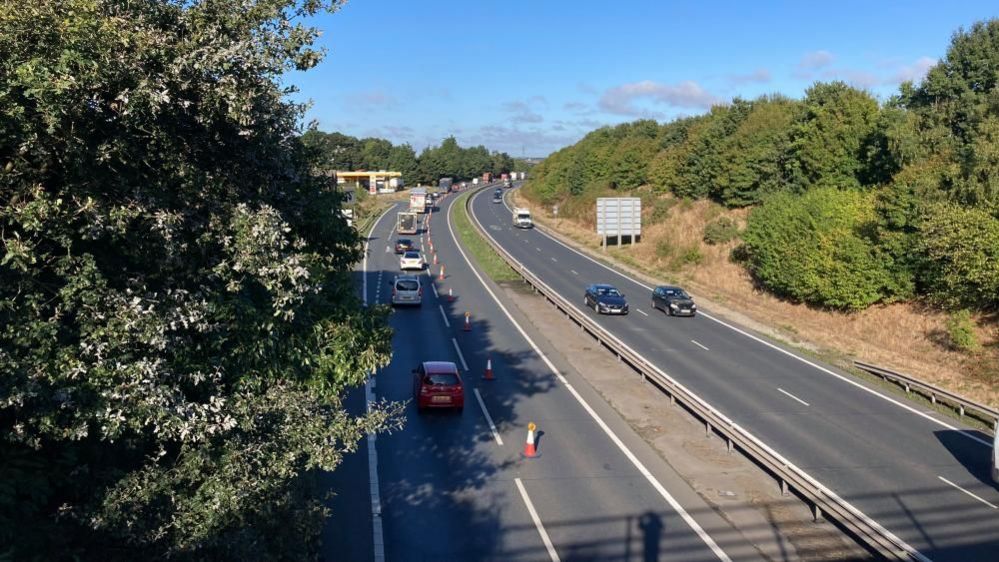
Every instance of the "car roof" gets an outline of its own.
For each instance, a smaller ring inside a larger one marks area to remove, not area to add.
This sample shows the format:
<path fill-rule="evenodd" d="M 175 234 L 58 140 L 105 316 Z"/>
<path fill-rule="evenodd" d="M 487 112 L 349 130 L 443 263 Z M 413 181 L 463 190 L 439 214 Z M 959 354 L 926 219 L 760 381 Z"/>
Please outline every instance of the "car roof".
<path fill-rule="evenodd" d="M 409 250 L 405 252 L 404 257 L 411 257 L 414 253 L 419 258 L 420 252 L 416 250 Z"/>
<path fill-rule="evenodd" d="M 424 370 L 428 373 L 457 373 L 458 371 L 456 364 L 452 362 L 442 361 L 425 361 L 423 364 Z"/>
<path fill-rule="evenodd" d="M 616 289 L 616 287 L 612 285 L 606 284 L 595 284 L 591 285 L 591 287 L 596 289 L 597 288 L 609 288 Z"/>
<path fill-rule="evenodd" d="M 412 242 L 412 240 L 408 238 L 401 238 L 397 239 L 397 242 Z"/>
<path fill-rule="evenodd" d="M 656 289 L 672 290 L 676 290 L 686 292 L 684 289 L 678 286 L 668 285 L 661 285 L 656 287 L 658 288 Z"/>
<path fill-rule="evenodd" d="M 413 275 L 397 275 L 395 278 L 396 281 L 405 280 L 413 280 L 419 282 L 419 278 L 417 276 Z"/>

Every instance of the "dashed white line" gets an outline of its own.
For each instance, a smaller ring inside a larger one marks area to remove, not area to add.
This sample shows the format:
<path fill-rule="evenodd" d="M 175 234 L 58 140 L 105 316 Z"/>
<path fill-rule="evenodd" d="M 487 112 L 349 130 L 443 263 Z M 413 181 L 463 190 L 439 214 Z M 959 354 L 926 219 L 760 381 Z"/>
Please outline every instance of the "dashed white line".
<path fill-rule="evenodd" d="M 810 406 L 810 404 L 801 399 L 786 391 L 781 388 L 776 389 L 782 393 L 791 398 L 806 406 Z"/>
<path fill-rule="evenodd" d="M 700 343 L 695 340 L 690 340 L 692 343 L 705 350 L 709 351 L 709 348 Z"/>
<path fill-rule="evenodd" d="M 532 503 L 520 478 L 519 477 L 514 479 L 516 485 L 540 536 L 547 550 L 552 562 L 560 562 L 560 559 Z"/>
<path fill-rule="evenodd" d="M 502 446 L 503 442 L 501 437 L 498 433 L 497 429 L 486 407 L 478 389 L 476 387 L 473 391 L 489 426 L 494 439 L 498 445 Z"/>
<path fill-rule="evenodd" d="M 557 259 L 553 257 L 551 257 L 550 260 L 557 263 Z"/>
<path fill-rule="evenodd" d="M 450 328 L 450 323 L 443 309 L 442 305 L 438 305 L 443 320 L 447 328 Z"/>
<path fill-rule="evenodd" d="M 973 493 L 950 481 L 942 476 L 937 475 L 939 479 L 973 498 L 986 505 L 993 509 L 999 509 L 997 506 L 987 501 Z"/>
<path fill-rule="evenodd" d="M 650 316 L 647 313 L 640 309 L 636 309 L 637 312 L 645 316 Z"/>
<path fill-rule="evenodd" d="M 455 338 L 452 338 L 453 345 L 457 353 L 463 367 L 463 370 L 467 372 L 468 370 L 468 366 L 463 355 L 458 343 Z"/>
<path fill-rule="evenodd" d="M 577 271 L 573 270 L 569 270 L 575 275 L 579 275 Z"/>
<path fill-rule="evenodd" d="M 540 247 L 536 247 L 536 249 L 539 253 L 540 252 L 542 251 Z"/>
<path fill-rule="evenodd" d="M 439 298 L 439 295 L 433 280 L 434 279 L 428 275 L 428 277 L 430 277 L 430 282 L 429 284 L 434 294 L 435 298 Z"/>

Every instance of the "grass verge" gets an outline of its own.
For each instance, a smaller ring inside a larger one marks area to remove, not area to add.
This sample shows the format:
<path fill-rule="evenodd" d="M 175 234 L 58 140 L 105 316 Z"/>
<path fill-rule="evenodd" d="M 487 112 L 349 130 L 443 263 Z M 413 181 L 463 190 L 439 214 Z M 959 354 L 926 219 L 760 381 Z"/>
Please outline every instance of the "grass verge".
<path fill-rule="evenodd" d="M 513 282 L 520 281 L 520 277 L 492 248 L 472 224 L 465 206 L 466 201 L 473 192 L 468 192 L 460 196 L 454 203 L 454 227 L 463 246 L 469 250 L 478 266 L 491 278 L 496 282 Z"/>

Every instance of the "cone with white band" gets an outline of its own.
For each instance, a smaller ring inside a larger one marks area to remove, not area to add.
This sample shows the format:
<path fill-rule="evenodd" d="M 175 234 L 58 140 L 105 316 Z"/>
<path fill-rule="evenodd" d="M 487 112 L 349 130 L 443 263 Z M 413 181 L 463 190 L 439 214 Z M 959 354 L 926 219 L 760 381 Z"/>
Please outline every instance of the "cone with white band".
<path fill-rule="evenodd" d="M 483 377 L 484 380 L 494 380 L 494 376 L 492 367 L 491 358 L 487 358 L 487 362 L 485 371 Z"/>
<path fill-rule="evenodd" d="M 528 431 L 524 449 L 523 456 L 527 458 L 534 458 L 538 456 L 535 441 L 535 434 L 536 426 L 532 421 L 528 425 Z"/>

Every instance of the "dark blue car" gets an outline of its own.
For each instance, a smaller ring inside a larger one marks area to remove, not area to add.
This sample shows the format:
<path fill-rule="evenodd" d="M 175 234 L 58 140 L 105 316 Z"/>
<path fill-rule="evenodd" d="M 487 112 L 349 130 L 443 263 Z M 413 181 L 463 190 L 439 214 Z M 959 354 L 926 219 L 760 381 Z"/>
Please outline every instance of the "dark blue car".
<path fill-rule="evenodd" d="M 616 314 L 627 315 L 629 311 L 628 305 L 624 295 L 613 286 L 605 284 L 594 284 L 587 287 L 584 297 L 584 302 L 587 307 L 592 307 L 598 314 Z"/>

